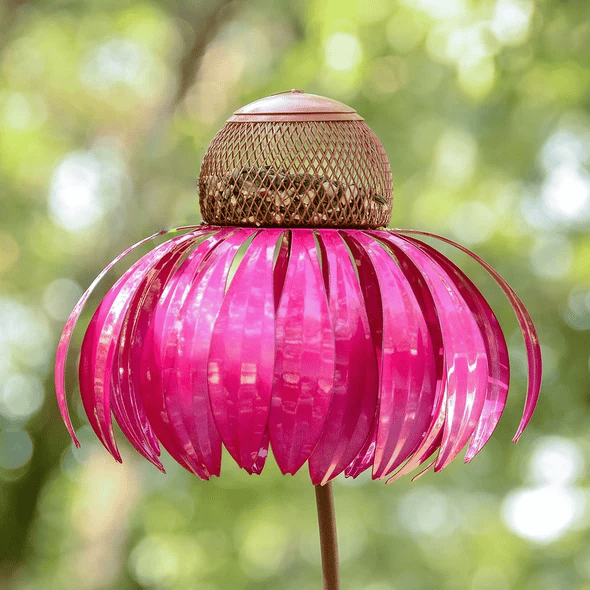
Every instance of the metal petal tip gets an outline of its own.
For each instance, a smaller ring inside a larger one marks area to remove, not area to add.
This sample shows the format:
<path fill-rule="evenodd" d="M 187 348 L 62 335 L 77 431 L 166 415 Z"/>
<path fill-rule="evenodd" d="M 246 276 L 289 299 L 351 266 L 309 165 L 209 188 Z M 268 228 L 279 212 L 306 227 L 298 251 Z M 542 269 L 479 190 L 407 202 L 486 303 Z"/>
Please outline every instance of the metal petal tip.
<path fill-rule="evenodd" d="M 103 443 L 116 459 L 120 461 L 120 456 L 116 447 L 110 419 L 110 377 L 105 391 L 104 384 L 104 369 L 112 363 L 116 342 L 116 338 L 109 344 L 105 342 L 112 328 L 120 332 L 122 324 L 118 325 L 120 318 L 111 308 L 115 304 L 125 310 L 129 300 L 121 293 L 126 285 L 132 289 L 128 283 L 134 273 L 141 273 L 142 263 L 141 259 L 127 271 L 105 297 L 97 309 L 85 336 L 82 346 L 83 352 L 80 360 L 79 374 L 82 397 L 91 425 Z M 96 287 L 113 267 L 128 254 L 157 237 L 162 232 L 158 232 L 133 245 L 118 256 L 100 273 L 77 303 L 67 321 L 60 339 L 56 356 L 55 375 L 56 393 L 61 414 L 75 444 L 79 447 L 79 442 L 76 438 L 68 412 L 65 393 L 65 371 L 69 345 L 74 329 L 86 303 Z M 97 362 L 102 364 L 102 377 L 96 385 L 89 378 L 93 377 Z M 97 358 L 97 349 L 102 353 L 108 350 L 110 359 Z M 203 228 L 194 228 L 199 234 Z M 92 405 L 95 398 L 98 406 Z"/>
<path fill-rule="evenodd" d="M 413 235 L 424 236 L 437 239 L 454 247 L 468 255 L 482 266 L 494 279 L 505 294 L 513 309 L 521 329 L 526 350 L 528 365 L 528 382 L 523 415 L 513 441 L 517 442 L 530 420 L 538 400 L 542 377 L 542 362 L 541 351 L 537 333 L 531 317 L 523 302 L 509 284 L 495 269 L 479 256 L 465 247 L 445 237 L 429 232 L 414 230 L 395 230 L 395 234 L 402 236 Z"/>
<path fill-rule="evenodd" d="M 335 344 L 326 293 L 319 264 L 314 235 L 311 230 L 291 230 L 290 255 L 281 297 L 276 314 L 276 350 L 271 405 L 268 423 L 271 447 L 281 472 L 294 474 L 309 458 L 318 441 L 328 414 L 334 381 L 335 359 Z"/>
<path fill-rule="evenodd" d="M 212 333 L 208 362 L 208 379 L 209 395 L 215 420 L 224 445 L 240 467 L 251 471 L 260 457 L 260 451 L 266 432 L 273 380 L 275 355 L 275 339 L 273 273 L 274 254 L 283 232 L 279 230 L 268 230 L 257 234 L 247 248 L 223 299 Z M 259 463 L 255 470 L 262 469 Z"/>
<path fill-rule="evenodd" d="M 320 248 L 325 257 L 321 262 L 328 288 L 328 302 L 335 340 L 335 370 L 330 405 L 322 433 L 309 459 L 310 475 L 313 485 L 323 485 L 343 471 L 359 453 L 372 428 L 377 406 L 379 378 L 375 347 L 372 341 L 370 327 L 361 289 L 351 254 L 342 237 L 336 232 L 323 231 L 318 233 Z"/>
<path fill-rule="evenodd" d="M 65 371 L 70 341 L 78 320 L 82 312 L 87 301 L 97 286 L 111 269 L 122 259 L 131 252 L 159 236 L 161 232 L 157 232 L 138 242 L 124 251 L 105 267 L 84 293 L 73 309 L 66 323 L 59 342 L 56 355 L 55 374 L 55 380 L 56 394 L 61 415 L 72 438 L 76 446 L 80 446 L 72 425 L 67 405 L 65 390 Z"/>

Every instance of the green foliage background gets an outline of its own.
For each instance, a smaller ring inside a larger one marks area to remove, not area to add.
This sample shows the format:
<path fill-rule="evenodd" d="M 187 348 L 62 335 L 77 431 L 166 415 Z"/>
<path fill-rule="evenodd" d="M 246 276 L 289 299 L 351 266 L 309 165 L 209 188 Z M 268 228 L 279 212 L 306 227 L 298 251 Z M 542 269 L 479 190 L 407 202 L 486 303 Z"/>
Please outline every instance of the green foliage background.
<path fill-rule="evenodd" d="M 367 479 L 334 481 L 341 549 L 343 588 L 365 590 L 590 590 L 590 543 L 588 511 L 590 303 L 590 5 L 584 0 L 279 0 L 258 2 L 218 0 L 4 0 L 0 2 L 0 587 L 6 590 L 186 590 L 319 588 L 321 579 L 313 490 L 305 473 L 283 478 L 272 464 L 258 477 L 250 477 L 226 461 L 221 479 L 200 483 L 167 458 L 165 477 L 143 461 L 119 437 L 125 462 L 120 467 L 94 440 L 76 400 L 71 403 L 83 446 L 74 452 L 60 418 L 54 396 L 52 361 L 62 326 L 78 295 L 119 251 L 160 228 L 200 222 L 195 184 L 202 155 L 216 131 L 237 107 L 271 93 L 295 87 L 341 100 L 361 113 L 385 145 L 394 175 L 395 197 L 392 225 L 440 232 L 473 248 L 496 267 L 521 295 L 538 327 L 545 360 L 544 385 L 538 411 L 518 446 L 509 444 L 522 410 L 526 379 L 523 347 L 517 323 L 499 289 L 465 257 L 456 257 L 490 299 L 505 329 L 513 362 L 511 396 L 505 416 L 488 446 L 470 465 L 452 464 L 445 472 L 387 486 Z M 74 368 L 70 369 L 69 390 L 75 400 Z"/>

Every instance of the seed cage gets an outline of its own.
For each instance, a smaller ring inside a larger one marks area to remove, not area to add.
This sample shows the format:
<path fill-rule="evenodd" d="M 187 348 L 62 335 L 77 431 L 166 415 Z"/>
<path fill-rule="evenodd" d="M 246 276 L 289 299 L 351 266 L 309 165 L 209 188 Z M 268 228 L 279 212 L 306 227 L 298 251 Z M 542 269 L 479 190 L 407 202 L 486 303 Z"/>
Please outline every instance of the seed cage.
<path fill-rule="evenodd" d="M 389 162 L 380 142 L 361 116 L 348 106 L 327 98 L 292 90 L 267 97 L 245 106 L 234 113 L 213 139 L 204 157 L 199 178 L 199 200 L 203 220 L 209 224 L 227 226 L 375 228 L 388 225 L 392 205 L 393 185 Z"/>

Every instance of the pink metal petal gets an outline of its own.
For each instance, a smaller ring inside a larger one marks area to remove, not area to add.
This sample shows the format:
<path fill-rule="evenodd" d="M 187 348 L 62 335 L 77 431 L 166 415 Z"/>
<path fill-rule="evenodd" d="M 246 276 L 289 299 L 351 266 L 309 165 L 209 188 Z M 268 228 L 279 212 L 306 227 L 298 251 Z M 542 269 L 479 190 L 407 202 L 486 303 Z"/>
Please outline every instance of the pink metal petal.
<path fill-rule="evenodd" d="M 182 433 L 175 431 L 175 426 L 166 406 L 165 400 L 163 361 L 164 351 L 162 343 L 165 338 L 162 333 L 162 328 L 166 315 L 166 307 L 163 303 L 166 299 L 167 287 L 173 287 L 178 276 L 174 273 L 178 270 L 179 258 L 167 260 L 153 269 L 150 283 L 143 293 L 143 300 L 138 307 L 136 336 L 143 343 L 143 347 L 135 359 L 136 365 L 131 367 L 131 370 L 140 374 L 140 392 L 148 420 L 161 443 L 178 463 L 202 479 L 208 479 L 210 475 L 189 451 Z"/>
<path fill-rule="evenodd" d="M 131 252 L 166 232 L 164 231 L 159 231 L 135 244 L 124 251 L 105 267 L 92 283 L 82 296 L 72 311 L 66 323 L 59 342 L 56 355 L 55 374 L 55 381 L 56 393 L 60 412 L 68 430 L 76 446 L 80 446 L 78 441 L 75 435 L 67 407 L 65 392 L 65 367 L 70 340 L 76 324 L 86 302 L 96 287 L 108 272 L 123 258 Z M 196 229 L 192 227 L 186 229 Z"/>
<path fill-rule="evenodd" d="M 224 445 L 240 467 L 251 470 L 258 456 L 266 429 L 270 405 L 274 368 L 275 344 L 273 273 L 274 254 L 283 234 L 283 230 L 265 229 L 255 236 L 241 260 L 225 296 L 212 333 L 208 365 L 209 396 L 215 420 Z"/>
<path fill-rule="evenodd" d="M 262 471 L 266 461 L 268 455 L 269 439 L 269 433 L 266 428 L 261 445 L 254 463 L 251 467 L 246 469 L 247 472 L 251 474 L 260 474 Z"/>
<path fill-rule="evenodd" d="M 177 333 L 178 350 L 175 360 L 176 385 L 177 389 L 175 403 L 179 405 L 192 446 L 201 460 L 203 465 L 211 475 L 219 475 L 221 467 L 221 439 L 212 411 L 208 385 L 207 368 L 211 339 L 215 323 L 225 295 L 226 286 L 232 264 L 239 249 L 257 230 L 242 228 L 237 230 L 236 230 L 214 249 L 204 261 L 190 287 L 178 314 L 182 321 L 176 324 L 174 329 Z"/>
<path fill-rule="evenodd" d="M 108 312 L 124 283 L 113 287 L 105 296 L 94 313 L 85 333 L 81 346 L 78 373 L 81 400 L 89 422 L 95 433 L 105 447 L 117 461 L 122 462 L 116 443 L 110 417 L 110 408 L 109 408 L 107 429 L 109 430 L 109 436 L 104 434 L 100 423 L 105 423 L 104 406 L 95 409 L 94 384 L 94 373 L 96 354 L 101 330 Z"/>
<path fill-rule="evenodd" d="M 398 262 L 413 293 L 420 307 L 432 344 L 432 363 L 436 377 L 436 385 L 434 398 L 430 411 L 424 406 L 425 413 L 430 417 L 427 427 L 422 431 L 422 425 L 420 421 L 416 421 L 414 433 L 422 436 L 421 441 L 411 453 L 409 460 L 405 463 L 387 483 L 411 472 L 429 458 L 435 450 L 439 447 L 446 414 L 446 394 L 444 385 L 447 381 L 443 350 L 443 341 L 440 323 L 432 295 L 419 270 L 409 257 L 399 250 L 397 256 Z M 375 448 L 376 430 L 371 445 L 368 449 Z M 380 237 L 383 232 L 374 232 L 375 237 Z M 404 453 L 400 453 L 400 458 L 407 454 L 407 448 Z M 368 461 L 368 456 L 362 460 Z"/>
<path fill-rule="evenodd" d="M 435 238 L 451 245 L 465 253 L 478 262 L 496 281 L 505 294 L 512 306 L 521 328 L 527 353 L 528 365 L 528 385 L 523 415 L 517 431 L 512 442 L 517 441 L 528 424 L 537 403 L 541 385 L 542 371 L 542 364 L 541 351 L 537 333 L 529 313 L 521 300 L 516 293 L 499 273 L 479 256 L 463 246 L 447 238 L 433 233 L 414 230 L 396 230 L 396 233 L 421 235 Z"/>
<path fill-rule="evenodd" d="M 383 330 L 383 306 L 376 269 L 373 266 L 367 253 L 353 237 L 360 233 L 357 229 L 341 233 L 354 259 L 371 332 L 372 341 L 375 351 L 378 374 L 381 375 Z M 356 477 L 373 465 L 376 443 L 376 439 L 379 422 L 377 414 L 373 420 L 370 432 L 362 447 L 355 458 L 345 470 L 346 477 Z"/>
<path fill-rule="evenodd" d="M 482 334 L 488 358 L 488 383 L 483 411 L 476 430 L 471 439 L 465 458 L 465 462 L 470 461 L 483 447 L 489 439 L 499 421 L 506 404 L 510 377 L 509 360 L 508 352 L 504 336 L 500 325 L 493 311 L 481 293 L 469 278 L 451 261 L 429 245 L 409 236 L 403 236 L 421 249 L 440 265 L 453 281 L 455 287 L 467 303 Z"/>
<path fill-rule="evenodd" d="M 79 371 L 81 395 L 90 424 L 101 441 L 116 459 L 121 460 L 115 442 L 111 418 L 111 373 L 116 349 L 122 326 L 122 321 L 131 300 L 142 283 L 152 263 L 160 259 L 183 243 L 193 241 L 197 233 L 193 232 L 168 241 L 152 251 L 137 262 L 117 282 L 95 313 L 83 341 Z"/>
<path fill-rule="evenodd" d="M 276 256 L 276 260 L 274 265 L 273 278 L 274 297 L 275 313 L 278 308 L 283 289 L 289 260 L 290 240 L 290 232 L 284 232 Z"/>
<path fill-rule="evenodd" d="M 294 474 L 310 456 L 321 434 L 329 408 L 334 378 L 335 346 L 327 301 L 313 231 L 305 229 L 293 229 L 291 233 L 291 249 L 284 287 L 277 312 L 276 323 L 276 349 L 275 372 L 269 421 L 270 440 L 276 460 L 282 472 Z"/>
<path fill-rule="evenodd" d="M 437 391 L 440 395 L 437 394 L 432 420 L 422 442 L 406 463 L 400 468 L 388 479 L 386 483 L 390 484 L 413 471 L 424 463 L 441 445 L 443 430 L 445 424 L 447 401 L 447 392 L 445 387 L 440 387 Z M 418 474 L 419 477 L 432 466 L 436 463 L 433 461 L 429 466 Z"/>
<path fill-rule="evenodd" d="M 317 231 L 321 251 L 325 252 L 323 267 L 328 278 L 329 308 L 335 339 L 335 373 L 332 397 L 327 418 L 320 438 L 309 459 L 310 474 L 313 485 L 323 485 L 343 471 L 358 454 L 368 436 L 375 417 L 379 384 L 378 364 L 362 293 L 350 252 L 338 231 L 325 229 Z"/>
<path fill-rule="evenodd" d="M 137 353 L 143 348 L 144 344 L 141 339 L 141 332 L 137 331 L 138 307 L 142 305 L 142 296 L 135 295 L 124 318 L 123 327 L 119 341 L 117 355 L 113 364 L 113 412 L 124 433 L 138 451 L 151 461 L 160 469 L 164 471 L 163 467 L 156 457 L 160 453 L 157 438 L 153 432 L 146 415 L 140 393 L 140 373 L 131 369 L 134 357 L 136 362 L 141 356 Z M 189 254 L 180 267 L 167 282 L 163 296 L 158 303 L 159 307 L 163 299 L 168 300 L 172 285 L 177 282 L 189 260 L 193 260 L 197 252 L 206 254 L 212 241 L 218 242 L 225 235 L 223 230 L 212 234 L 200 244 L 197 249 Z M 171 315 L 173 323 L 176 318 L 174 310 Z M 172 428 L 176 430 L 174 423 Z"/>
<path fill-rule="evenodd" d="M 394 252 L 401 250 L 416 263 L 433 295 L 442 330 L 445 361 L 447 370 L 446 389 L 446 415 L 440 452 L 436 460 L 435 471 L 443 469 L 460 451 L 474 432 L 483 409 L 487 384 L 487 357 L 485 345 L 474 318 L 460 294 L 452 288 L 452 282 L 441 267 L 414 245 L 391 233 L 388 238 L 383 238 L 384 242 L 390 244 Z"/>
<path fill-rule="evenodd" d="M 219 475 L 221 452 L 213 453 L 211 441 L 219 441 L 219 436 L 213 424 L 210 408 L 206 406 L 198 410 L 199 419 L 212 427 L 211 438 L 204 448 L 198 439 L 192 438 L 194 416 L 192 391 L 186 388 L 189 376 L 178 371 L 178 358 L 184 351 L 185 342 L 179 338 L 184 322 L 184 306 L 193 284 L 199 281 L 197 277 L 203 266 L 218 246 L 235 230 L 228 228 L 223 228 L 217 233 L 204 240 L 189 255 L 168 283 L 165 293 L 160 299 L 154 313 L 154 319 L 159 320 L 153 329 L 153 345 L 161 361 L 161 386 L 164 398 L 164 406 L 169 419 L 172 433 L 193 464 L 199 465 L 205 475 Z"/>
<path fill-rule="evenodd" d="M 92 393 L 90 394 L 93 413 L 89 418 L 92 426 L 99 429 L 98 435 L 110 450 L 115 444 L 110 416 L 111 410 L 111 394 L 120 395 L 120 391 L 116 389 L 112 391 L 111 386 L 118 383 L 113 378 L 120 370 L 115 364 L 115 356 L 125 316 L 129 312 L 133 318 L 145 297 L 144 292 L 149 292 L 156 283 L 156 290 L 163 278 L 159 275 L 171 272 L 183 253 L 192 246 L 203 230 L 197 231 L 171 240 L 142 258 L 141 265 L 114 289 L 117 293 L 108 311 L 96 326 L 97 335 L 90 362 L 90 374 L 81 375 L 81 391 L 82 389 L 82 377 L 91 378 Z M 130 424 L 126 420 L 121 425 L 127 432 Z"/>
<path fill-rule="evenodd" d="M 159 469 L 164 472 L 163 466 L 159 460 L 160 450 L 159 444 L 147 418 L 139 392 L 139 376 L 130 371 L 130 363 L 133 352 L 134 340 L 135 319 L 128 312 L 124 319 L 115 359 L 113 365 L 112 382 L 113 398 L 113 413 L 124 434 L 140 454 L 149 460 Z"/>
<path fill-rule="evenodd" d="M 361 233 L 354 236 L 364 249 L 376 269 L 383 303 L 383 336 L 380 389 L 379 425 L 377 430 L 373 474 L 373 478 L 383 478 L 407 459 L 420 443 L 430 423 L 436 394 L 437 370 L 431 337 L 420 306 L 405 276 L 390 252 L 368 235 Z"/>

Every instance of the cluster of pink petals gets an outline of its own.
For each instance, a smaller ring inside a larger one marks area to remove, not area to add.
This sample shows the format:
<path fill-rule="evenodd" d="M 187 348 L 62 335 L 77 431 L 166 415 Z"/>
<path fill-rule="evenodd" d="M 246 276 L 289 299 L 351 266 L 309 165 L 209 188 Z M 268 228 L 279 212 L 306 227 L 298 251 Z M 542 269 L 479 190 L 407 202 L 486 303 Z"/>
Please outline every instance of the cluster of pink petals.
<path fill-rule="evenodd" d="M 371 466 L 373 478 L 397 478 L 425 464 L 440 471 L 469 443 L 464 461 L 470 461 L 489 439 L 505 406 L 509 380 L 509 362 L 505 340 L 495 315 L 481 293 L 453 262 L 406 231 L 374 230 L 226 228 L 201 225 L 158 246 L 134 264 L 107 293 L 91 319 L 82 343 L 79 371 L 81 398 L 91 426 L 108 451 L 120 461 L 110 413 L 133 446 L 160 469 L 160 442 L 181 465 L 205 480 L 221 471 L 222 444 L 239 465 L 251 474 L 262 471 L 270 446 L 282 473 L 295 473 L 307 462 L 313 484 L 323 484 L 342 472 L 353 478 Z M 479 257 L 449 240 L 427 233 L 459 248 L 483 265 L 506 293 L 522 329 L 529 362 L 529 383 L 523 417 L 514 440 L 521 435 L 534 409 L 540 388 L 541 360 L 537 335 L 524 305 L 505 281 Z M 136 244 L 107 267 L 81 299 L 66 324 L 57 354 L 56 387 L 60 410 L 72 437 L 77 442 L 66 407 L 64 373 L 68 346 L 74 326 L 93 287 Z"/>

